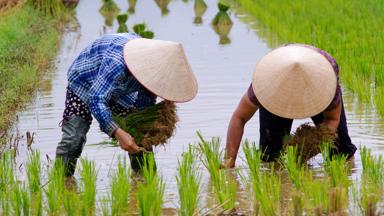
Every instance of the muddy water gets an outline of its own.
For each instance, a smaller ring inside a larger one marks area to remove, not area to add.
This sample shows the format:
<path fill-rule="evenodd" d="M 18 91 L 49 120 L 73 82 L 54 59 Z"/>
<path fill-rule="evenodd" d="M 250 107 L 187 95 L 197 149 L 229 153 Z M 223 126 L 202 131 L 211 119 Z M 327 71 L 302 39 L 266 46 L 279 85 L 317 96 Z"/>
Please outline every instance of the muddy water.
<path fill-rule="evenodd" d="M 145 22 L 154 33 L 157 39 L 172 40 L 182 42 L 199 83 L 199 95 L 191 102 L 179 105 L 179 116 L 181 120 L 178 126 L 177 133 L 166 148 L 156 148 L 156 158 L 160 172 L 165 178 L 167 184 L 165 208 L 177 208 L 177 190 L 175 178 L 177 159 L 189 143 L 197 142 L 196 130 L 200 130 L 205 137 L 220 136 L 225 140 L 226 130 L 230 117 L 240 98 L 247 88 L 250 82 L 253 67 L 260 58 L 270 50 L 264 41 L 257 36 L 251 23 L 243 23 L 245 15 L 231 13 L 231 17 L 234 24 L 229 36 L 231 43 L 224 45 L 219 44 L 220 38 L 211 27 L 210 23 L 217 12 L 216 1 L 206 0 L 208 7 L 202 19 L 203 23 L 199 25 L 194 24 L 194 17 L 193 2 L 186 3 L 180 0 L 171 1 L 168 7 L 168 14 L 163 8 L 163 14 L 154 0 L 137 1 L 135 14 L 131 14 L 128 20 L 128 26 L 131 30 L 133 25 L 140 22 Z M 22 135 L 27 131 L 34 132 L 35 136 L 33 147 L 40 150 L 42 154 L 54 158 L 56 146 L 61 136 L 59 124 L 64 106 L 67 69 L 80 51 L 102 34 L 116 32 L 118 27 L 115 20 L 110 27 L 105 25 L 106 21 L 99 11 L 102 1 L 88 0 L 81 0 L 77 8 L 76 15 L 78 23 L 67 30 L 63 37 L 60 50 L 55 61 L 55 70 L 43 78 L 41 86 L 33 101 L 26 110 L 20 113 L 16 127 Z M 344 97 L 350 133 L 353 141 L 356 145 L 366 145 L 374 150 L 374 154 L 382 154 L 384 150 L 384 122 L 380 120 L 374 110 L 358 103 L 353 95 L 345 90 Z M 87 158 L 96 160 L 99 171 L 98 189 L 101 193 L 108 187 L 107 176 L 118 155 L 125 155 L 119 148 L 91 146 L 109 138 L 99 130 L 98 124 L 94 119 L 83 154 Z M 244 136 L 252 140 L 258 140 L 258 114 L 247 125 Z M 215 203 L 207 192 L 208 179 L 205 170 L 201 169 L 204 173 L 202 207 L 211 207 Z M 128 8 L 128 1 L 123 0 L 117 2 L 121 12 L 126 12 Z M 355 170 L 358 174 L 361 167 L 358 155 L 355 160 L 356 166 Z M 293 129 L 300 124 L 309 120 L 295 121 Z M 244 209 L 248 206 L 243 199 L 239 199 Z M 239 196 L 247 196 L 241 192 Z"/>

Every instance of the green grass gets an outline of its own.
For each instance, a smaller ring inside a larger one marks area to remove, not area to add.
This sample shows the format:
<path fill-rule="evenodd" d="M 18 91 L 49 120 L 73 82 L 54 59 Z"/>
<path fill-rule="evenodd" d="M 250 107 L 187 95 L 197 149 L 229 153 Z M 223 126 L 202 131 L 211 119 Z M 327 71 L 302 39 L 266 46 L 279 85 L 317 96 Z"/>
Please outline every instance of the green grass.
<path fill-rule="evenodd" d="M 157 174 L 155 167 L 155 162 L 153 154 L 145 154 L 142 167 L 141 166 L 144 182 L 139 182 L 137 188 L 137 206 L 139 211 L 139 215 L 144 216 L 157 216 L 161 215 L 161 211 L 164 200 L 163 199 L 164 197 L 165 183 L 162 177 Z"/>
<path fill-rule="evenodd" d="M 225 0 L 236 5 L 238 10 L 249 13 L 257 23 L 257 33 L 267 41 L 272 48 L 283 43 L 302 43 L 311 44 L 327 51 L 337 59 L 341 69 L 341 76 L 345 86 L 356 93 L 362 101 L 369 101 L 373 92 L 376 92 L 375 100 L 379 113 L 383 114 L 384 110 L 383 101 L 378 99 L 383 97 L 384 76 L 382 74 L 384 67 L 382 63 L 384 46 L 382 39 L 384 35 L 383 31 L 378 31 L 384 24 L 384 19 L 382 15 L 384 12 L 384 2 L 380 0 L 363 1 L 357 0 L 335 0 L 331 2 L 325 1 L 305 0 L 282 1 L 278 0 Z M 370 92 L 372 82 L 375 88 Z"/>
<path fill-rule="evenodd" d="M 180 205 L 179 210 L 179 215 L 186 216 L 191 216 L 198 213 L 198 203 L 200 199 L 201 175 L 200 171 L 198 171 L 199 167 L 196 164 L 196 150 L 189 144 L 188 151 L 183 153 L 181 160 L 178 160 L 178 164 L 176 180 L 179 194 Z"/>
<path fill-rule="evenodd" d="M 23 6 L 15 8 L 4 14 L 0 14 L 0 110 L 0 131 L 6 131 L 14 120 L 16 111 L 29 101 L 43 74 L 50 69 L 57 49 L 61 31 L 64 22 L 62 18 L 54 18 L 49 16 L 45 16 L 42 12 L 34 9 L 28 4 L 24 4 Z"/>
<path fill-rule="evenodd" d="M 95 208 L 96 188 L 97 172 L 95 168 L 95 163 L 94 161 L 90 161 L 84 158 L 79 159 L 81 163 L 80 174 L 80 185 L 79 183 L 81 194 L 81 200 L 83 204 L 83 213 L 81 214 L 88 215 L 93 215 Z"/>

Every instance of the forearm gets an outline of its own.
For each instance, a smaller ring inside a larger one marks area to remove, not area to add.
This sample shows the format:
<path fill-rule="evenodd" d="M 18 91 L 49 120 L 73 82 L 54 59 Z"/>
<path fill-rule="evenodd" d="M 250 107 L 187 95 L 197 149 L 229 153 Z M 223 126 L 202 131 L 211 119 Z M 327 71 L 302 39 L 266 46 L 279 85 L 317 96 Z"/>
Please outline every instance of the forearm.
<path fill-rule="evenodd" d="M 232 117 L 228 128 L 227 135 L 226 154 L 226 158 L 231 158 L 234 160 L 236 160 L 241 141 L 243 134 L 244 130 L 245 122 L 238 118 L 234 117 Z"/>

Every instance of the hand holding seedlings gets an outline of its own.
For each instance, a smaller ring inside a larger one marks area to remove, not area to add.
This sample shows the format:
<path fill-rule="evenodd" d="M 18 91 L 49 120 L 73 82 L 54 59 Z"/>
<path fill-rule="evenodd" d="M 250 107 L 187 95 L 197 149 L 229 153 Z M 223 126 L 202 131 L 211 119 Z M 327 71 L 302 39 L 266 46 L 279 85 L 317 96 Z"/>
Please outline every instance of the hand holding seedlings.
<path fill-rule="evenodd" d="M 122 149 L 123 149 L 129 152 L 130 153 L 138 153 L 142 151 L 143 151 L 144 148 L 140 147 L 136 144 L 134 139 L 131 135 L 127 133 L 123 130 L 119 128 L 118 128 L 115 133 L 115 137 L 116 137 Z"/>

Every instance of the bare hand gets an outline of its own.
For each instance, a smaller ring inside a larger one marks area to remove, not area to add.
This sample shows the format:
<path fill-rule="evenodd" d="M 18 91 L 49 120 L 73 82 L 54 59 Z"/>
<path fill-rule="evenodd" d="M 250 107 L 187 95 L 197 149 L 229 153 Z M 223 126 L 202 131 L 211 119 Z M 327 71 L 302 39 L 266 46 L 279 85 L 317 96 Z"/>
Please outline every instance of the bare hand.
<path fill-rule="evenodd" d="M 134 139 L 131 135 L 120 128 L 118 128 L 115 132 L 115 136 L 119 143 L 121 148 L 127 151 L 132 154 L 138 153 L 144 151 L 145 151 L 145 149 L 141 147 L 140 147 L 136 144 Z"/>
<path fill-rule="evenodd" d="M 220 167 L 220 168 L 225 169 L 234 168 L 235 166 L 235 160 L 231 157 L 227 158 L 225 158 Z"/>

